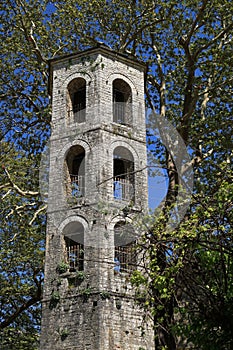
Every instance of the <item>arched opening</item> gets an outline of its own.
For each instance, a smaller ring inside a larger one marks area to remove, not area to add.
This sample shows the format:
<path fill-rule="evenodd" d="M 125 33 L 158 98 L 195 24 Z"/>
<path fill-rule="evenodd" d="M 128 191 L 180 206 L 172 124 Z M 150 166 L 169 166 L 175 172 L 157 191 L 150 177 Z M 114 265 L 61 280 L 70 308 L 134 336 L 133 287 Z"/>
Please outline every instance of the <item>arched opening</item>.
<path fill-rule="evenodd" d="M 120 79 L 115 79 L 113 82 L 113 121 L 120 124 L 131 125 L 132 123 L 132 107 L 131 109 L 132 101 L 132 92 L 130 87 L 124 80 Z"/>
<path fill-rule="evenodd" d="M 83 226 L 80 222 L 76 221 L 68 224 L 63 231 L 65 243 L 65 255 L 64 260 L 68 263 L 70 271 L 83 271 L 84 269 L 84 228 Z"/>
<path fill-rule="evenodd" d="M 67 155 L 65 164 L 66 172 L 66 188 L 67 196 L 72 199 L 75 200 L 85 195 L 85 151 L 83 147 L 79 145 L 76 145 L 71 147 Z"/>
<path fill-rule="evenodd" d="M 136 265 L 137 261 L 136 256 L 136 245 L 135 233 L 133 227 L 129 224 L 123 221 L 119 221 L 114 227 L 114 244 L 115 248 L 114 259 L 114 272 L 117 273 L 126 272 L 130 272 L 136 269 Z"/>
<path fill-rule="evenodd" d="M 132 154 L 129 150 L 121 146 L 115 148 L 113 156 L 113 176 L 114 180 L 113 187 L 113 192 L 114 198 L 119 200 L 134 201 L 135 193 L 135 187 L 134 164 L 134 160 Z"/>
<path fill-rule="evenodd" d="M 80 123 L 85 122 L 86 114 L 86 80 L 83 78 L 76 78 L 69 83 L 68 88 L 68 113 L 69 119 L 74 121 L 75 122 Z"/>

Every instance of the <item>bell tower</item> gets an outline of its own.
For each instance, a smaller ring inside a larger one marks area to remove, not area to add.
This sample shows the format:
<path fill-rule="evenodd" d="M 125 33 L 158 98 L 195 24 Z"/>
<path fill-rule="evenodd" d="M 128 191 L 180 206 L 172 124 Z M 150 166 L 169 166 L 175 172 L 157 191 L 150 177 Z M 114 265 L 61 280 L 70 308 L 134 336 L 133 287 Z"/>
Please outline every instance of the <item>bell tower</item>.
<path fill-rule="evenodd" d="M 97 47 L 78 53 L 55 58 L 50 61 L 50 90 L 52 97 L 52 134 L 50 144 L 48 211 L 44 286 L 42 310 L 41 350 L 150 350 L 153 346 L 153 333 L 143 320 L 143 312 L 135 302 L 135 293 L 130 283 L 130 275 L 138 268 L 139 262 L 136 246 L 137 239 L 140 234 L 137 221 L 140 216 L 147 212 L 148 201 L 147 186 L 145 115 L 144 108 L 144 64 L 109 49 L 102 44 Z"/>

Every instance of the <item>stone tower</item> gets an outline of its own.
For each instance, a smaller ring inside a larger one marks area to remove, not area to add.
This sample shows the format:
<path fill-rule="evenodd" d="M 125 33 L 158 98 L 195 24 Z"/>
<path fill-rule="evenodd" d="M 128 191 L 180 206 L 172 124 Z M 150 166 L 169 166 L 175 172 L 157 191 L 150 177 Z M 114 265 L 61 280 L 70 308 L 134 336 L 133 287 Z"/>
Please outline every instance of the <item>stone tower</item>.
<path fill-rule="evenodd" d="M 129 281 L 131 273 L 138 268 L 138 258 L 135 245 L 139 233 L 137 221 L 138 217 L 147 211 L 147 183 L 144 96 L 144 66 L 139 62 L 109 49 L 104 45 L 79 53 L 64 56 L 50 60 L 50 89 L 52 97 L 52 132 L 50 148 L 47 237 L 46 246 L 45 277 L 42 313 L 41 350 L 147 350 L 152 349 L 152 330 L 145 330 L 145 336 L 142 336 L 142 327 L 147 328 L 143 318 L 143 313 L 134 301 L 134 292 Z"/>

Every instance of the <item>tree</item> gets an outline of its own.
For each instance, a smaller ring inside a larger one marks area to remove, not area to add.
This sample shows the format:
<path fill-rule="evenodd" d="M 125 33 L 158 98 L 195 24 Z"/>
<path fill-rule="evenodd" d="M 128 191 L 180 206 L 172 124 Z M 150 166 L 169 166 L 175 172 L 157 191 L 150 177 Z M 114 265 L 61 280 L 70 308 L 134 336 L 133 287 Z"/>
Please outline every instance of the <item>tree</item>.
<path fill-rule="evenodd" d="M 38 156 L 29 155 L 27 159 L 25 153 L 15 149 L 14 145 L 10 142 L 2 142 L 1 151 L 2 174 L 1 175 L 1 187 L 2 200 L 0 204 L 1 230 L 0 228 L 1 246 L 1 265 L 0 269 L 1 295 L 0 301 L 1 309 L 0 315 L 1 327 L 3 331 L 1 335 L 1 343 L 3 349 L 22 349 L 29 348 L 36 349 L 38 337 L 38 329 L 40 322 L 40 306 L 42 283 L 42 264 L 44 252 L 44 244 L 45 220 L 43 210 L 43 206 L 39 198 L 39 193 L 36 191 L 38 179 Z M 28 183 L 25 186 L 25 177 Z"/>
<path fill-rule="evenodd" d="M 231 180 L 230 164 L 232 146 L 230 130 L 231 116 L 230 103 L 232 82 L 231 65 L 232 43 L 232 6 L 227 0 L 211 0 L 178 2 L 174 0 L 168 1 L 87 1 L 51 1 L 7 0 L 1 7 L 2 24 L 1 29 L 1 112 L 2 168 L 1 203 L 3 224 L 0 232 L 3 243 L 1 261 L 7 258 L 8 263 L 0 274 L 2 282 L 1 293 L 2 312 L 0 320 L 4 332 L 3 337 L 8 341 L 10 327 L 21 328 L 35 319 L 36 305 L 40 297 L 43 244 L 38 248 L 37 244 L 43 240 L 45 207 L 39 195 L 37 176 L 40 157 L 50 132 L 50 103 L 47 91 L 48 69 L 48 59 L 60 54 L 77 51 L 96 45 L 100 41 L 117 51 L 144 61 L 147 68 L 145 79 L 147 105 L 153 113 L 148 135 L 151 158 L 160 159 L 162 165 L 167 172 L 168 188 L 161 216 L 155 212 L 154 222 L 145 238 L 150 259 L 150 277 L 144 280 L 148 288 L 146 303 L 154 315 L 156 338 L 155 344 L 157 349 L 176 349 L 178 345 L 178 336 L 187 338 L 200 349 L 206 349 L 213 341 L 222 349 L 232 348 L 230 329 L 223 321 L 232 315 L 231 303 L 232 265 L 230 258 L 232 254 L 231 222 L 232 218 Z M 181 135 L 189 152 L 190 163 L 178 169 L 174 157 L 154 136 L 154 125 L 156 113 L 168 120 Z M 194 167 L 194 186 L 191 203 L 186 214 L 173 230 L 168 230 L 169 217 L 174 216 L 182 178 L 190 167 Z M 19 307 L 39 293 L 34 305 L 23 310 Z M 9 293 L 12 297 L 10 301 L 5 296 L 5 283 L 10 280 L 12 288 Z M 222 322 L 212 322 L 214 312 Z M 14 335 L 11 342 L 16 350 L 17 341 Z M 225 336 L 230 341 L 226 344 L 221 343 Z M 222 267 L 217 271 L 213 266 Z M 35 246 L 37 254 L 32 253 Z M 27 274 L 28 284 L 24 282 Z M 24 250 L 26 236 L 27 245 Z"/>
<path fill-rule="evenodd" d="M 132 278 L 133 283 L 138 287 L 137 298 L 144 303 L 145 308 L 151 311 L 155 326 L 156 334 L 155 342 L 158 349 L 163 348 L 174 349 L 178 348 L 205 349 L 232 349 L 232 341 L 232 233 L 231 225 L 232 219 L 232 175 L 227 164 L 222 164 L 222 168 L 219 173 L 219 184 L 211 189 L 210 193 L 195 193 L 190 208 L 182 222 L 174 231 L 170 232 L 164 229 L 164 215 L 156 217 L 153 223 L 153 230 L 140 243 L 142 249 L 146 247 L 145 259 L 147 275 L 141 275 L 137 270 Z M 146 289 L 141 292 L 141 284 L 145 285 Z"/>

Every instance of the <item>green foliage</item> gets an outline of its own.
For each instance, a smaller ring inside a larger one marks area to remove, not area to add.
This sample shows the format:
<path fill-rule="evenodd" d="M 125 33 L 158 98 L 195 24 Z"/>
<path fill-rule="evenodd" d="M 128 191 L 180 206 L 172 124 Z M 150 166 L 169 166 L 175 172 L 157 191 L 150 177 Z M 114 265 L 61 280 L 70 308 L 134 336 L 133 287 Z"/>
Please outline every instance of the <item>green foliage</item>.
<path fill-rule="evenodd" d="M 51 295 L 49 306 L 50 309 L 52 309 L 56 307 L 59 302 L 61 297 L 60 298 L 60 294 L 59 291 L 53 291 L 53 293 Z"/>
<path fill-rule="evenodd" d="M 67 264 L 63 261 L 57 266 L 57 272 L 61 274 L 67 272 L 69 268 L 69 265 Z"/>
<path fill-rule="evenodd" d="M 85 275 L 84 271 L 76 271 L 76 272 L 71 274 L 68 278 L 69 287 L 72 288 L 79 286 L 80 286 L 80 284 L 84 281 L 85 277 Z"/>
<path fill-rule="evenodd" d="M 110 297 L 110 293 L 107 291 L 101 291 L 100 294 L 101 299 L 106 300 L 104 299 L 109 299 Z"/>
<path fill-rule="evenodd" d="M 58 291 L 54 291 L 51 296 L 51 301 L 58 302 L 60 299 L 60 295 Z"/>
<path fill-rule="evenodd" d="M 87 302 L 92 292 L 92 289 L 88 287 L 84 289 L 83 288 L 80 292 L 81 297 L 82 295 L 83 302 Z"/>
<path fill-rule="evenodd" d="M 81 282 L 85 279 L 85 275 L 84 271 L 76 271 L 76 278 Z"/>
<path fill-rule="evenodd" d="M 30 328 L 24 327 L 20 328 L 19 324 L 17 322 L 17 324 L 10 327 L 5 328 L 1 333 L 1 350 L 8 350 L 12 349 L 23 350 L 28 349 L 33 350 L 37 350 L 39 346 L 39 341 L 38 330 L 35 325 L 31 326 Z M 24 319 L 21 319 L 21 324 L 25 324 L 29 322 L 28 321 Z M 17 344 L 16 341 L 16 337 L 17 339 Z"/>
<path fill-rule="evenodd" d="M 140 271 L 136 270 L 134 270 L 131 277 L 131 281 L 134 285 L 138 287 L 139 286 L 143 284 L 146 284 L 147 280 L 147 279 Z"/>
<path fill-rule="evenodd" d="M 138 272 L 133 276 L 132 281 L 140 293 L 143 289 L 143 298 L 137 298 L 147 310 L 150 310 L 155 320 L 156 335 L 161 331 L 161 327 L 166 328 L 170 337 L 176 342 L 179 336 L 179 342 L 187 341 L 198 349 L 231 349 L 233 336 L 232 331 L 233 327 L 232 320 L 233 311 L 232 304 L 233 296 L 232 292 L 233 278 L 232 249 L 232 183 L 233 177 L 228 163 L 222 163 L 220 172 L 221 180 L 209 192 L 207 197 L 201 193 L 195 193 L 187 217 L 176 230 L 170 232 L 161 229 L 164 224 L 164 217 L 158 218 L 154 223 L 154 228 L 149 237 L 149 246 L 147 236 L 143 245 L 147 244 L 146 266 L 148 274 L 143 275 Z M 161 338 L 156 337 L 156 342 L 158 347 L 162 349 Z M 172 341 L 167 336 L 166 341 L 168 347 L 172 348 Z M 203 187 L 207 186 L 204 182 Z"/>
<path fill-rule="evenodd" d="M 61 330 L 60 329 L 59 333 L 61 337 L 61 340 L 64 341 L 68 336 L 70 332 L 69 329 L 65 328 Z"/>
<path fill-rule="evenodd" d="M 0 218 L 1 222 L 0 235 L 1 244 L 0 259 L 0 289 L 1 293 L 0 304 L 1 339 L 4 349 L 22 349 L 26 348 L 31 349 L 35 349 L 38 343 L 38 330 L 40 322 L 40 317 L 41 309 L 40 305 L 43 276 L 43 269 L 45 218 L 42 204 L 39 198 L 39 194 L 36 190 L 38 185 L 38 163 L 39 157 L 32 155 L 26 158 L 24 150 L 18 151 L 13 143 L 9 142 L 2 142 L 1 147 L 1 162 L 4 166 L 0 175 L 1 183 L 1 191 L 2 199 L 0 203 Z M 28 177 L 27 185 L 24 180 Z M 13 187 L 13 183 L 18 185 Z M 39 215 L 34 215 L 36 211 Z"/>
<path fill-rule="evenodd" d="M 50 134 L 50 103 L 47 90 L 48 76 L 48 59 L 57 55 L 81 50 L 102 41 L 117 51 L 144 61 L 146 65 L 146 103 L 152 110 L 165 116 L 180 133 L 188 148 L 195 173 L 195 184 L 189 211 L 178 227 L 172 232 L 166 230 L 166 220 L 174 207 L 178 185 L 175 176 L 176 170 L 172 161 L 161 142 L 156 138 L 155 119 L 148 121 L 149 165 L 153 166 L 157 159 L 167 172 L 168 190 L 162 217 L 156 217 L 143 244 L 147 249 L 145 264 L 149 263 L 150 275 L 134 273 L 132 278 L 146 309 L 151 311 L 154 317 L 156 341 L 156 349 L 175 349 L 179 347 L 177 336 L 187 338 L 199 349 L 216 349 L 232 349 L 232 236 L 232 173 L 230 167 L 233 146 L 231 136 L 232 117 L 230 106 L 232 95 L 232 4 L 226 0 L 177 2 L 173 1 L 104 1 L 59 0 L 54 1 L 28 0 L 16 1 L 6 0 L 1 5 L 1 112 L 0 119 L 1 163 L 4 167 L 0 175 L 1 185 L 0 217 L 2 224 L 0 230 L 1 248 L 0 283 L 1 307 L 0 318 L 3 349 L 37 349 L 40 316 L 41 282 L 42 284 L 45 226 L 45 207 L 38 190 L 38 174 L 41 154 Z M 187 177 L 187 169 L 182 172 Z"/>

